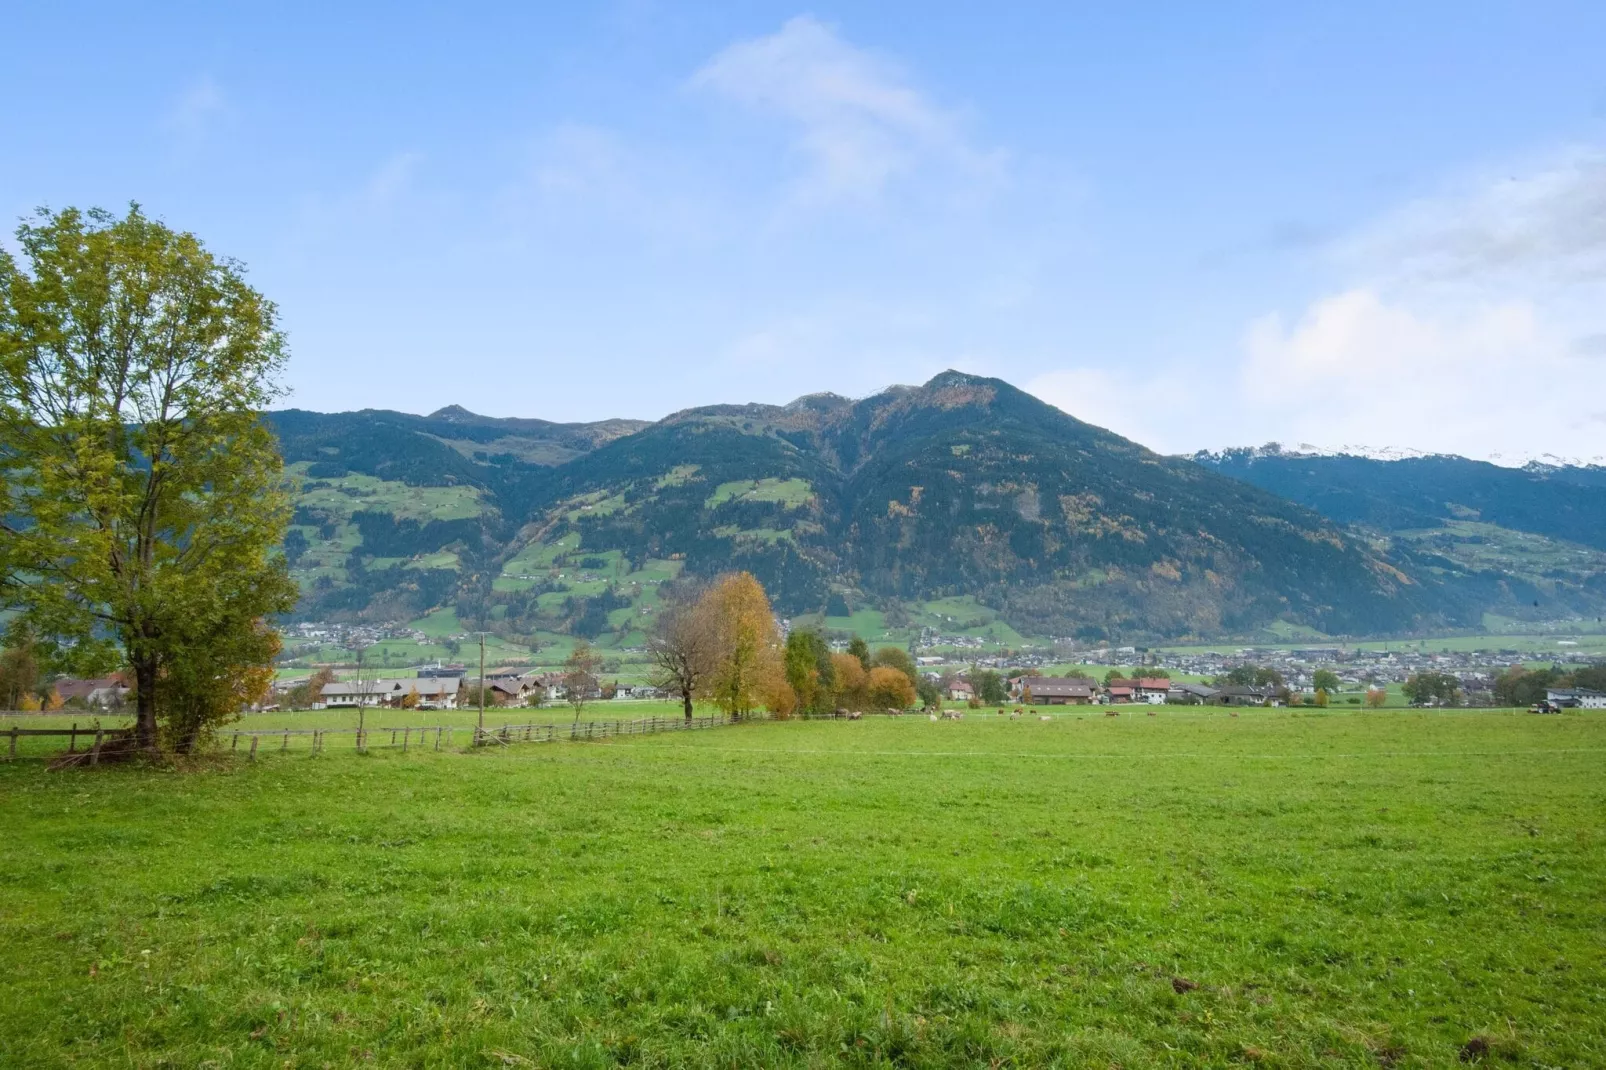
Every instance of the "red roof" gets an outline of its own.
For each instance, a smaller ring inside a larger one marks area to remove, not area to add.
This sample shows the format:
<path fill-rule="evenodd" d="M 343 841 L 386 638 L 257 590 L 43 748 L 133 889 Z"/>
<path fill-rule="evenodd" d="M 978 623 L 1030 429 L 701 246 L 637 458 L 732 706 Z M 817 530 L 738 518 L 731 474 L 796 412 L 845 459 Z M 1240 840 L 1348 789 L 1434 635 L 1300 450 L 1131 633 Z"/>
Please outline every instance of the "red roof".
<path fill-rule="evenodd" d="M 1168 679 L 1164 678 L 1143 678 L 1135 681 L 1135 684 L 1138 688 L 1146 690 L 1167 690 L 1172 686 L 1172 682 Z"/>

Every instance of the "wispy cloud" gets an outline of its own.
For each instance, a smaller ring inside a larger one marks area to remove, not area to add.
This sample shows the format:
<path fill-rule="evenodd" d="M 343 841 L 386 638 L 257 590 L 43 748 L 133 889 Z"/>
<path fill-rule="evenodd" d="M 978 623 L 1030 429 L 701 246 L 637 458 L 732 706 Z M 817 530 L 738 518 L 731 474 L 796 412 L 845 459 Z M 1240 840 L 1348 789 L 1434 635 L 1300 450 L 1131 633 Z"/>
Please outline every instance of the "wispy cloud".
<path fill-rule="evenodd" d="M 229 103 L 221 87 L 209 76 L 203 76 L 191 84 L 178 95 L 162 119 L 161 125 L 169 133 L 186 140 L 199 139 L 229 114 Z"/>
<path fill-rule="evenodd" d="M 1336 244 L 1335 252 L 1343 262 L 1390 280 L 1415 283 L 1536 282 L 1551 286 L 1606 279 L 1606 151 L 1593 147 L 1576 147 L 1518 168 L 1512 167 L 1472 177 L 1436 195 L 1413 202 Z"/>
<path fill-rule="evenodd" d="M 1333 260 L 1348 282 L 1290 319 L 1276 313 L 1259 318 L 1246 331 L 1240 393 L 1269 416 L 1271 437 L 1330 445 L 1336 437 L 1376 445 L 1402 445 L 1511 459 L 1546 453 L 1584 458 L 1606 456 L 1606 436 L 1586 399 L 1606 396 L 1606 362 L 1599 360 L 1600 339 L 1606 338 L 1606 152 L 1584 147 L 1462 183 L 1393 211 L 1332 245 Z"/>
<path fill-rule="evenodd" d="M 835 29 L 808 15 L 789 19 L 775 34 L 731 44 L 693 75 L 691 84 L 788 123 L 794 131 L 794 146 L 807 161 L 801 192 L 810 199 L 872 198 L 928 160 L 938 159 L 981 175 L 998 167 L 997 155 L 976 150 L 965 138 L 958 115 L 937 105 L 891 60 L 844 41 Z"/>

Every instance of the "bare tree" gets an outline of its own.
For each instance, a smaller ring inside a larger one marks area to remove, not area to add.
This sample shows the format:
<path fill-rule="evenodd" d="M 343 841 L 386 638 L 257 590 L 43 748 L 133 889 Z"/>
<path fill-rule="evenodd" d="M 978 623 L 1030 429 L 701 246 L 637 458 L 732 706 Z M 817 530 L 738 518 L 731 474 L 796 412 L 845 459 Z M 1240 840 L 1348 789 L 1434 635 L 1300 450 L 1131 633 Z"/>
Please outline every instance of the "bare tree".
<path fill-rule="evenodd" d="M 693 716 L 693 700 L 705 679 L 714 669 L 717 658 L 718 634 L 697 602 L 688 601 L 666 607 L 658 616 L 653 635 L 648 644 L 649 653 L 655 664 L 654 685 L 681 696 L 685 716 L 689 721 Z"/>
<path fill-rule="evenodd" d="M 587 640 L 579 639 L 565 662 L 564 684 L 568 701 L 574 707 L 576 723 L 583 708 L 597 684 L 597 675 L 601 665 L 601 658 Z"/>

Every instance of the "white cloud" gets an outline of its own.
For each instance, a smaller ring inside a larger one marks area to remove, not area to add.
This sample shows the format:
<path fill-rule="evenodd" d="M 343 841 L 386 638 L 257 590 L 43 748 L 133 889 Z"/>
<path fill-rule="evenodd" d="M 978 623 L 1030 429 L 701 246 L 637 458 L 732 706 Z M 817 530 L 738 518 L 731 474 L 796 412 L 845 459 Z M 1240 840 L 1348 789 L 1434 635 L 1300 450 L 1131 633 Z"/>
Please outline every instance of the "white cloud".
<path fill-rule="evenodd" d="M 807 15 L 790 19 L 775 34 L 731 44 L 693 75 L 692 85 L 720 94 L 757 111 L 781 117 L 797 129 L 795 145 L 809 160 L 809 172 L 801 191 L 807 199 L 868 198 L 878 195 L 892 182 L 929 159 L 941 159 L 981 175 L 995 169 L 997 160 L 968 146 L 956 115 L 937 107 L 892 61 L 847 43 L 829 26 Z"/>
<path fill-rule="evenodd" d="M 1355 289 L 1317 301 L 1291 326 L 1274 314 L 1257 321 L 1248 329 L 1241 395 L 1250 413 L 1259 410 L 1271 438 L 1329 446 L 1342 442 L 1415 448 L 1516 460 L 1545 453 L 1589 459 L 1606 452 L 1598 420 L 1606 411 L 1606 366 L 1575 355 L 1566 338 L 1547 326 L 1537 308 L 1527 301 L 1426 311 L 1403 301 L 1387 301 L 1370 289 Z"/>
<path fill-rule="evenodd" d="M 1532 164 L 1516 175 L 1511 168 L 1480 176 L 1400 209 L 1338 244 L 1336 251 L 1341 260 L 1364 270 L 1414 284 L 1523 284 L 1537 281 L 1556 287 L 1606 278 L 1606 153 L 1594 148 L 1573 148 Z"/>
<path fill-rule="evenodd" d="M 210 130 L 216 122 L 227 116 L 229 109 L 228 101 L 220 86 L 209 76 L 204 76 L 193 83 L 181 93 L 163 118 L 162 125 L 170 133 L 187 140 L 198 139 Z"/>
<path fill-rule="evenodd" d="M 1343 442 L 1454 452 L 1515 462 L 1544 454 L 1592 460 L 1606 455 L 1606 361 L 1599 360 L 1594 340 L 1606 336 L 1606 154 L 1574 149 L 1515 174 L 1469 183 L 1406 206 L 1334 245 L 1334 262 L 1349 278 L 1348 285 L 1315 300 L 1290 323 L 1276 313 L 1259 318 L 1246 329 L 1240 377 L 1245 442 L 1270 438 L 1328 446 Z"/>

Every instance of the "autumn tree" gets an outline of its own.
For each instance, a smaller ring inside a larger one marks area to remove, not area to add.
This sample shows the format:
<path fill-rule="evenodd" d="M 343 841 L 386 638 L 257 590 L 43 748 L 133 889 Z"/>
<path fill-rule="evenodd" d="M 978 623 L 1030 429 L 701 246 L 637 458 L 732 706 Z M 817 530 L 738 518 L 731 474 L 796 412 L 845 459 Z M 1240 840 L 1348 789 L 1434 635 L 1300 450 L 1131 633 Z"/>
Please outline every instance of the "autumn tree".
<path fill-rule="evenodd" d="M 867 702 L 867 674 L 858 658 L 850 653 L 831 654 L 836 705 L 850 710 L 863 710 Z"/>
<path fill-rule="evenodd" d="M 1368 689 L 1365 697 L 1365 701 L 1368 708 L 1375 709 L 1383 708 L 1387 700 L 1387 693 L 1385 689 L 1375 687 Z"/>
<path fill-rule="evenodd" d="M 700 600 L 687 600 L 666 606 L 658 615 L 647 649 L 655 665 L 654 684 L 681 697 L 685 719 L 693 718 L 693 702 L 715 665 L 717 634 Z"/>
<path fill-rule="evenodd" d="M 898 669 L 883 665 L 878 665 L 869 671 L 865 685 L 868 703 L 874 708 L 903 710 L 916 702 L 916 688 L 909 676 Z"/>
<path fill-rule="evenodd" d="M 15 232 L 22 257 L 0 250 L 0 606 L 16 607 L 36 633 L 80 649 L 111 648 L 133 673 L 136 699 L 135 740 L 143 750 L 159 747 L 160 718 L 168 718 L 174 742 L 195 737 L 194 718 L 222 716 L 230 694 L 202 702 L 189 688 L 223 676 L 240 681 L 265 664 L 275 644 L 259 638 L 265 617 L 292 609 L 298 594 L 278 551 L 291 513 L 276 443 L 259 414 L 278 393 L 275 381 L 286 353 L 274 306 L 246 283 L 239 264 L 213 256 L 196 238 L 149 219 L 136 206 L 120 219 L 102 211 L 41 213 Z"/>
<path fill-rule="evenodd" d="M 318 670 L 307 680 L 290 688 L 286 695 L 286 701 L 291 709 L 305 709 L 321 699 L 324 686 L 330 683 L 336 682 L 336 675 L 332 669 L 327 666 Z"/>
<path fill-rule="evenodd" d="M 784 679 L 778 631 L 771 606 L 762 586 L 750 573 L 742 572 L 719 577 L 700 600 L 700 612 L 707 613 L 715 636 L 715 655 L 712 670 L 704 679 L 704 694 L 735 719 L 754 711 L 774 689 L 776 679 Z"/>
<path fill-rule="evenodd" d="M 581 638 L 576 643 L 565 662 L 564 684 L 567 700 L 574 710 L 576 724 L 584 706 L 590 698 L 591 691 L 596 685 L 602 659 L 589 642 Z"/>
<path fill-rule="evenodd" d="M 905 674 L 913 687 L 918 685 L 919 678 L 917 664 L 913 656 L 905 649 L 892 646 L 883 646 L 876 651 L 872 659 L 872 668 L 880 666 L 895 669 Z"/>

